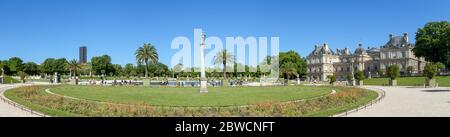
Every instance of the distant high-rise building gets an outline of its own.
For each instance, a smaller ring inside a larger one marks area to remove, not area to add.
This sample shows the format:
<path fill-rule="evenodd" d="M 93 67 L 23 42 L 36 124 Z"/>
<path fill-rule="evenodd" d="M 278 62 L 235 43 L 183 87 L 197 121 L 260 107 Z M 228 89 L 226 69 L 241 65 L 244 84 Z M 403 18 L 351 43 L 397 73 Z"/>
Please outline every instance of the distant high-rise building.
<path fill-rule="evenodd" d="M 85 46 L 83 46 L 79 48 L 79 63 L 82 64 L 87 63 L 87 47 Z"/>

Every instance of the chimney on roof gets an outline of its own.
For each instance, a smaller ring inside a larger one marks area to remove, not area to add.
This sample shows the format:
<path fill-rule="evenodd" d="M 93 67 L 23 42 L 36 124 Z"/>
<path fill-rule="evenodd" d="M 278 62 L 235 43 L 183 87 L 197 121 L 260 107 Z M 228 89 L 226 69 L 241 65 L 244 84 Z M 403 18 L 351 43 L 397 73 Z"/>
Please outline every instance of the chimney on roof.
<path fill-rule="evenodd" d="M 393 34 L 391 32 L 389 35 L 389 39 L 390 41 L 393 37 Z"/>
<path fill-rule="evenodd" d="M 358 44 L 359 49 L 360 48 L 362 47 L 362 43 L 360 41 Z"/>
<path fill-rule="evenodd" d="M 318 47 L 317 43 L 315 46 L 315 49 L 319 48 Z"/>

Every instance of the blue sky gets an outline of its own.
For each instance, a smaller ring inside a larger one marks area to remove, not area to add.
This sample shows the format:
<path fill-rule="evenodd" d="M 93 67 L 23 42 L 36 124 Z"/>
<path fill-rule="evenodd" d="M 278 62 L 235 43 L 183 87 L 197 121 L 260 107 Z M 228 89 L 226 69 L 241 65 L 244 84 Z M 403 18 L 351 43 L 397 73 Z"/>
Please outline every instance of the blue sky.
<path fill-rule="evenodd" d="M 88 46 L 89 57 L 108 54 L 112 57 L 113 63 L 120 64 L 135 63 L 134 51 L 146 41 L 155 45 L 160 55 L 160 61 L 166 64 L 170 64 L 171 57 L 177 50 L 170 49 L 171 40 L 178 36 L 185 36 L 190 37 L 193 43 L 193 28 L 202 28 L 209 36 L 217 36 L 223 39 L 229 36 L 253 36 L 280 37 L 280 51 L 294 50 L 305 56 L 313 49 L 315 44 L 328 43 L 331 48 L 345 48 L 356 49 L 358 42 L 362 42 L 365 46 L 380 46 L 387 41 L 389 32 L 400 36 L 403 32 L 409 32 L 411 41 L 414 41 L 414 33 L 427 22 L 432 21 L 450 20 L 450 1 L 446 0 L 346 0 L 306 0 L 302 1 L 264 0 L 158 0 L 155 1 L 145 0 L 40 0 L 0 0 L 0 61 L 15 56 L 21 57 L 25 61 L 32 61 L 40 63 L 47 58 L 57 58 L 78 59 L 78 47 L 82 45 Z"/>

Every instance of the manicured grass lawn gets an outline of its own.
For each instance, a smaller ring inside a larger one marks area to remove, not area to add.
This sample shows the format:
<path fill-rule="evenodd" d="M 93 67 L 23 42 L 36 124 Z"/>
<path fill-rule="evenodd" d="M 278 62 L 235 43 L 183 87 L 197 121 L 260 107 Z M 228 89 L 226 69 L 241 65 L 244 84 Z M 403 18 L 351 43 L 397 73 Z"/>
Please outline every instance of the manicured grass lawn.
<path fill-rule="evenodd" d="M 421 86 L 423 85 L 425 81 L 425 77 L 399 77 L 401 78 L 397 78 L 397 84 L 401 86 Z M 371 79 L 365 79 L 364 82 L 365 85 L 387 85 L 389 81 L 389 78 L 373 78 Z M 439 84 L 439 86 L 444 86 L 449 87 L 450 85 L 450 76 L 437 76 L 436 79 Z"/>
<path fill-rule="evenodd" d="M 231 88 L 233 87 L 208 88 L 209 93 L 199 93 L 197 88 L 160 88 L 138 87 L 125 87 L 91 86 L 75 86 L 66 85 L 49 88 L 51 91 L 58 94 L 79 98 L 98 101 L 120 103 L 146 103 L 150 105 L 163 106 L 225 106 L 242 105 L 262 103 L 280 102 L 304 99 L 325 95 L 331 92 L 332 87 L 318 87 L 298 86 L 276 87 L 241 87 Z"/>
<path fill-rule="evenodd" d="M 20 83 L 20 81 L 13 78 L 9 76 L 5 76 L 4 79 L 4 83 L 7 84 Z"/>
<path fill-rule="evenodd" d="M 210 93 L 204 94 L 198 93 L 196 88 L 160 88 L 138 87 L 111 87 L 89 86 L 72 86 L 64 85 L 62 86 L 30 86 L 11 89 L 5 92 L 6 97 L 16 102 L 34 110 L 52 116 L 76 116 L 137 117 L 214 117 L 271 117 L 317 116 L 328 116 L 343 112 L 365 104 L 379 96 L 375 92 L 357 88 L 349 87 L 308 87 L 300 86 L 274 87 L 214 88 L 210 88 Z M 97 88 L 107 89 L 112 88 L 107 91 L 99 91 L 102 93 L 115 95 L 99 101 L 105 101 L 127 103 L 120 99 L 128 100 L 130 104 L 100 103 L 95 101 L 77 100 L 62 97 L 46 93 L 44 90 L 49 88 L 63 90 L 68 89 L 79 94 L 86 94 L 90 97 L 99 92 Z M 147 102 L 153 102 L 156 100 L 172 106 L 157 106 Z M 245 106 L 229 106 L 223 107 L 227 103 L 240 105 L 235 103 L 247 103 L 253 105 Z M 320 96 L 328 93 L 332 89 L 336 89 L 338 93 L 325 96 Z M 181 106 L 198 106 L 196 107 L 171 107 L 181 103 L 185 103 Z M 285 102 L 291 100 L 305 99 L 310 98 L 304 101 L 294 102 Z M 155 99 L 157 95 L 162 96 L 164 99 Z M 153 95 L 149 97 L 145 94 Z M 128 94 L 137 94 L 135 95 L 126 95 Z M 203 106 L 212 106 L 210 107 L 201 107 Z M 120 94 L 123 92 L 127 94 Z"/>

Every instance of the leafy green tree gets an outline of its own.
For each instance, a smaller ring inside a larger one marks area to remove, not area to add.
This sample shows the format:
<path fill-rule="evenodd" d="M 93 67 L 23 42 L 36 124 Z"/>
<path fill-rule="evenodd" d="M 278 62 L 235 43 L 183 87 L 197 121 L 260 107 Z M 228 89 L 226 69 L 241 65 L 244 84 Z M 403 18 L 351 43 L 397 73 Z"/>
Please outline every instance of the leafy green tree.
<path fill-rule="evenodd" d="M 35 64 L 37 63 L 32 62 L 28 62 L 24 64 L 23 67 L 23 71 L 28 74 L 31 75 L 38 75 L 39 73 L 39 65 Z"/>
<path fill-rule="evenodd" d="M 435 64 L 438 70 L 438 74 L 443 70 L 445 69 L 445 64 L 441 63 L 442 62 L 438 62 Z"/>
<path fill-rule="evenodd" d="M 388 67 L 386 71 L 386 75 L 392 80 L 396 80 L 395 79 L 400 76 L 400 70 L 398 66 L 396 65 L 392 65 Z"/>
<path fill-rule="evenodd" d="M 41 73 L 50 74 L 55 73 L 53 72 L 58 72 L 60 74 L 67 72 L 66 69 L 67 60 L 64 58 L 56 59 L 52 58 L 48 58 L 41 64 L 39 70 L 40 68 Z"/>
<path fill-rule="evenodd" d="M 112 65 L 113 67 L 113 71 L 112 71 L 114 76 L 124 76 L 123 69 L 121 65 L 119 64 L 114 64 Z"/>
<path fill-rule="evenodd" d="M 450 23 L 447 21 L 441 21 L 439 22 L 431 22 L 427 23 L 424 27 L 419 29 L 416 33 L 416 43 L 414 49 L 413 49 L 415 56 L 420 57 L 425 57 L 426 60 L 432 62 L 443 62 L 446 66 L 450 66 Z"/>
<path fill-rule="evenodd" d="M 364 72 L 363 72 L 359 70 L 354 73 L 354 77 L 357 81 L 361 81 L 365 79 L 365 77 Z"/>
<path fill-rule="evenodd" d="M 25 78 L 29 75 L 25 73 L 26 72 L 20 71 L 16 74 L 21 78 L 19 79 L 23 82 L 21 83 L 25 83 Z"/>
<path fill-rule="evenodd" d="M 217 53 L 214 60 L 214 64 L 222 64 L 223 66 L 223 77 L 226 81 L 227 77 L 226 75 L 227 71 L 227 64 L 233 64 L 234 62 L 234 55 L 230 52 L 229 52 L 225 49 L 223 49 L 223 50 Z"/>
<path fill-rule="evenodd" d="M 111 57 L 108 55 L 101 55 L 103 56 L 92 57 L 91 59 L 92 69 L 95 74 L 102 74 L 102 70 L 103 70 L 105 75 L 110 74 L 108 73 L 115 71 L 112 69 L 114 69 L 112 64 L 111 61 Z"/>
<path fill-rule="evenodd" d="M 124 71 L 124 75 L 129 78 L 131 76 L 136 76 L 136 70 L 134 69 L 136 69 L 134 65 L 130 63 L 129 63 L 127 64 L 126 64 L 123 71 Z M 132 71 L 134 71 L 134 74 L 132 74 Z"/>
<path fill-rule="evenodd" d="M 149 63 L 157 63 L 159 58 L 158 55 L 156 48 L 151 44 L 149 43 L 144 43 L 144 45 L 143 46 L 138 48 L 135 53 L 137 62 L 146 64 L 145 65 L 145 78 L 149 77 L 148 76 L 148 71 Z"/>
<path fill-rule="evenodd" d="M 352 74 L 348 74 L 347 76 L 346 74 L 346 79 L 349 81 L 353 79 L 353 78 Z"/>
<path fill-rule="evenodd" d="M 290 73 L 287 75 L 292 78 L 297 76 L 295 75 L 299 75 L 300 77 L 304 77 L 302 76 L 306 75 L 307 67 L 306 60 L 300 56 L 297 52 L 291 50 L 287 52 L 280 52 L 279 57 L 280 75 L 284 75 L 287 73 L 283 73 L 283 71 L 289 70 L 289 69 L 285 67 L 292 67 L 290 71 L 294 70 L 297 72 L 295 73 Z"/>
<path fill-rule="evenodd" d="M 423 72 L 426 77 L 430 79 L 433 79 L 437 73 L 438 71 L 438 67 L 435 63 L 429 62 L 431 63 L 427 63 L 424 68 Z"/>
<path fill-rule="evenodd" d="M 329 80 L 330 84 L 334 85 L 334 84 L 336 81 L 336 76 L 334 75 L 330 75 L 328 76 L 327 76 Z"/>
<path fill-rule="evenodd" d="M 13 57 L 9 59 L 8 62 L 8 66 L 12 75 L 17 74 L 17 72 L 22 71 L 23 69 L 23 60 L 18 57 Z"/>

